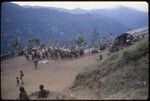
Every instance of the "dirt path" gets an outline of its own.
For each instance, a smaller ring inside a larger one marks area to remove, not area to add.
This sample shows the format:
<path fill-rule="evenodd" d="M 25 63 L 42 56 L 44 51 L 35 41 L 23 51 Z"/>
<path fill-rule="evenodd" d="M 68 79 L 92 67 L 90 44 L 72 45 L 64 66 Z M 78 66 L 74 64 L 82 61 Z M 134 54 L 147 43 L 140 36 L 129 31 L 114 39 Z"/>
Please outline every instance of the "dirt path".
<path fill-rule="evenodd" d="M 16 85 L 16 76 L 19 76 L 19 71 L 22 70 L 23 70 L 25 75 L 24 78 L 25 85 L 24 86 L 28 94 L 29 94 L 32 92 L 39 90 L 39 85 L 41 84 L 45 85 L 45 88 L 51 90 L 49 91 L 61 92 L 66 88 L 71 85 L 75 77 L 82 69 L 91 64 L 95 62 L 99 55 L 97 54 L 94 55 L 86 56 L 85 57 L 72 60 L 60 60 L 54 61 L 51 63 L 43 64 L 39 64 L 37 70 L 34 70 L 34 66 L 33 62 L 29 61 L 26 60 L 24 56 L 13 58 L 15 59 L 9 59 L 6 61 L 2 61 L 1 64 L 1 95 L 3 99 L 15 99 L 18 97 L 19 91 L 18 87 Z"/>

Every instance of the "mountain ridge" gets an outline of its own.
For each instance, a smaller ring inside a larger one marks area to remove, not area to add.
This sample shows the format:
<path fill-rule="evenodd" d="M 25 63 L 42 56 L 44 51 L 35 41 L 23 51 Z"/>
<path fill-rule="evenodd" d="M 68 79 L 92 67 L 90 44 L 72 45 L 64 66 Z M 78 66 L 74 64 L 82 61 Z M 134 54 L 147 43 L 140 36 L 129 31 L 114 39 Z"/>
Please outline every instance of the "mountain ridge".
<path fill-rule="evenodd" d="M 12 3 L 7 2 L 2 4 L 1 21 L 1 38 L 1 51 L 2 53 L 6 51 L 11 50 L 9 44 L 11 40 L 14 36 L 16 36 L 20 37 L 20 38 L 24 44 L 24 46 L 27 45 L 28 40 L 35 37 L 39 38 L 39 39 L 45 43 L 46 43 L 50 42 L 48 41 L 54 39 L 58 40 L 62 43 L 69 39 L 73 39 L 75 38 L 77 34 L 81 33 L 85 35 L 85 39 L 86 37 L 89 41 L 91 37 L 91 34 L 96 24 L 98 27 L 98 31 L 102 32 L 101 33 L 101 36 L 105 36 L 109 33 L 112 32 L 113 35 L 116 36 L 126 31 L 131 27 L 120 21 L 115 18 L 107 16 L 103 14 L 88 13 L 86 14 L 72 14 L 68 12 L 59 11 L 55 9 L 45 8 L 33 8 L 28 7 L 26 8 L 13 3 Z M 137 23 L 133 24 L 133 28 L 138 27 L 142 25 L 142 26 L 147 24 L 147 22 L 145 19 L 149 18 L 144 18 L 143 20 L 137 19 L 142 22 L 140 22 L 136 25 L 136 24 Z M 138 21 L 135 20 L 134 22 L 138 22 Z"/>

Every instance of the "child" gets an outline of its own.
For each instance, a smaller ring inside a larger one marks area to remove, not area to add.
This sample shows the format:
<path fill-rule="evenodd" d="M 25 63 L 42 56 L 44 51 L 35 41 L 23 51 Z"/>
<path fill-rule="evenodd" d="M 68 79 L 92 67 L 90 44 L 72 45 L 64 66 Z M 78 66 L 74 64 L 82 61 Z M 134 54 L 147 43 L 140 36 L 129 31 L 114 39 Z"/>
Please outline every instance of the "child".
<path fill-rule="evenodd" d="M 22 70 L 20 72 L 20 80 L 22 81 L 21 84 L 23 85 L 24 84 L 23 79 L 24 74 Z"/>
<path fill-rule="evenodd" d="M 16 76 L 17 84 L 16 86 L 19 86 L 20 85 L 19 80 L 18 76 L 17 78 Z"/>

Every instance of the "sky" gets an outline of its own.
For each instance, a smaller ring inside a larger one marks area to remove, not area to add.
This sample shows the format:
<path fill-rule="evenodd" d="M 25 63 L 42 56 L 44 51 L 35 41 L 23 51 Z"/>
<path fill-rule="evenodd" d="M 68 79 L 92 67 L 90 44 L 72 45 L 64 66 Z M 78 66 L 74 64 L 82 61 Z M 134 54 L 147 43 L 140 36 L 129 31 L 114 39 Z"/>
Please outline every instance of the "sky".
<path fill-rule="evenodd" d="M 140 11 L 148 12 L 148 4 L 149 3 L 145 2 L 139 1 L 141 2 L 133 1 L 128 2 L 118 1 L 119 2 L 115 1 L 107 2 L 101 1 L 97 1 L 93 2 L 89 1 L 84 2 L 78 1 L 79 2 L 75 1 L 70 1 L 72 2 L 64 1 L 62 2 L 58 1 L 60 2 L 56 1 L 58 2 L 54 1 L 49 2 L 43 1 L 45 2 L 11 2 L 14 3 L 18 4 L 22 6 L 26 5 L 33 6 L 37 6 L 52 7 L 63 8 L 68 9 L 72 9 L 79 8 L 87 10 L 96 9 L 113 8 L 117 8 L 115 7 L 121 6 L 130 7 L 136 9 Z"/>

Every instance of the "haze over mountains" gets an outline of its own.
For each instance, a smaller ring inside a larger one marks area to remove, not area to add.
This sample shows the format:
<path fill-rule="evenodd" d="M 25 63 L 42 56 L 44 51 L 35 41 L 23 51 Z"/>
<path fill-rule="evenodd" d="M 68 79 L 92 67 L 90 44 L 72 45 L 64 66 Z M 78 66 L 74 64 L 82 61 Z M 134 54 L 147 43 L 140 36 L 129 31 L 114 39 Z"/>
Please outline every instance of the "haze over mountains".
<path fill-rule="evenodd" d="M 119 7 L 115 9 L 110 9 L 88 10 L 84 10 L 79 8 L 72 10 L 57 8 L 49 7 L 51 8 L 43 7 L 33 7 L 25 6 L 23 7 L 12 3 L 6 2 L 2 4 L 1 15 L 1 53 L 6 53 L 11 50 L 9 44 L 13 37 L 16 36 L 20 38 L 21 42 L 25 45 L 27 44 L 28 40 L 36 37 L 37 38 L 46 43 L 50 40 L 54 40 L 54 39 L 59 41 L 63 44 L 66 40 L 70 39 L 74 39 L 79 33 L 84 34 L 84 35 L 88 41 L 91 37 L 91 33 L 93 32 L 95 26 L 97 26 L 97 30 L 100 32 L 101 36 L 107 36 L 107 34 L 111 32 L 114 36 L 117 36 L 129 30 L 130 29 L 138 28 L 139 27 L 148 26 L 148 14 L 147 12 L 143 12 L 130 8 L 123 7 Z"/>

